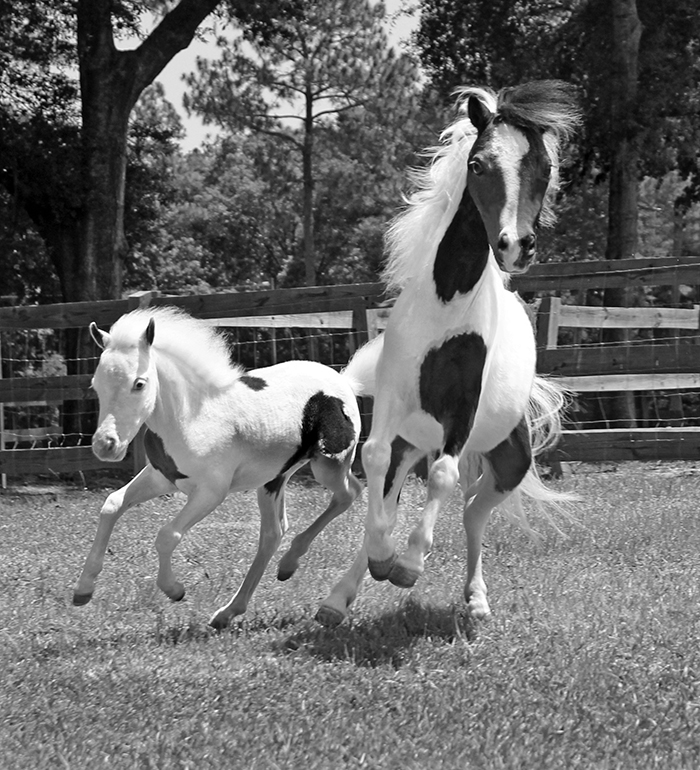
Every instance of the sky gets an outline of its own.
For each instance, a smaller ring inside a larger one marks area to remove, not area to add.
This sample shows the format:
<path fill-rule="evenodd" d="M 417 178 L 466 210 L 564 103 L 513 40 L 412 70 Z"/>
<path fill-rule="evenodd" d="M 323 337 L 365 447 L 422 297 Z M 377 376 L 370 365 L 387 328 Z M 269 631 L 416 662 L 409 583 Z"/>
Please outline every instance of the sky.
<path fill-rule="evenodd" d="M 218 57 L 217 47 L 212 40 L 199 40 L 195 39 L 188 48 L 182 51 L 171 60 L 157 79 L 164 86 L 166 98 L 174 105 L 181 117 L 187 134 L 181 143 L 183 151 L 189 151 L 202 145 L 208 136 L 216 136 L 216 128 L 212 126 L 205 126 L 197 116 L 188 116 L 183 107 L 183 95 L 186 87 L 182 79 L 183 74 L 194 71 L 197 57 L 213 59 Z M 416 5 L 409 0 L 384 0 L 390 22 L 388 30 L 390 43 L 398 47 L 402 40 L 407 39 L 417 22 L 417 11 L 411 17 L 404 13 Z"/>

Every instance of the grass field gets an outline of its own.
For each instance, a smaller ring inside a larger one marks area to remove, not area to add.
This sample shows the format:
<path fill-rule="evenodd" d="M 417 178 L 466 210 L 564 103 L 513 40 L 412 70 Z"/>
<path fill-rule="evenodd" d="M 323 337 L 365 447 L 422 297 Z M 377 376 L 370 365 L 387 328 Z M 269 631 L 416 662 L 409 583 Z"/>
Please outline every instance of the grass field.
<path fill-rule="evenodd" d="M 366 579 L 349 621 L 332 631 L 313 622 L 316 607 L 351 560 L 361 536 L 362 504 L 324 532 L 292 580 L 278 584 L 272 564 L 242 622 L 229 632 L 208 631 L 207 618 L 233 592 L 251 560 L 258 539 L 254 493 L 234 496 L 190 534 L 176 554 L 175 565 L 189 592 L 184 602 L 172 605 L 155 587 L 156 558 L 153 543 L 158 528 L 182 503 L 174 497 L 153 501 L 128 514 L 116 532 L 91 605 L 72 608 L 72 587 L 88 549 L 105 491 L 62 490 L 45 495 L 0 494 L 0 768 L 249 768 L 257 770 L 333 768 L 419 769 L 464 768 L 698 768 L 700 757 L 700 468 L 686 464 L 627 464 L 616 467 L 580 467 L 558 486 L 579 493 L 578 525 L 564 523 L 565 538 L 539 525 L 544 537 L 538 546 L 497 514 L 488 529 L 484 568 L 495 619 L 474 629 L 464 615 L 461 598 L 465 551 L 459 497 L 442 513 L 426 575 L 410 593 Z M 298 482 L 289 491 L 290 538 L 320 508 L 320 488 Z M 403 519 L 414 517 L 424 490 L 414 480 L 404 493 Z"/>

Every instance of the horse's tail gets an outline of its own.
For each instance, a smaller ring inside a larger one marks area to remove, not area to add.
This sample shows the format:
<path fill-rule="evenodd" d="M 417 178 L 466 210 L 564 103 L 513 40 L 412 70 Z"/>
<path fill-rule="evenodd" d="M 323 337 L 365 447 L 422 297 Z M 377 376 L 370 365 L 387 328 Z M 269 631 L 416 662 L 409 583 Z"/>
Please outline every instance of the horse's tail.
<path fill-rule="evenodd" d="M 526 414 L 526 418 L 530 431 L 533 461 L 526 475 L 520 484 L 514 491 L 500 506 L 504 513 L 535 539 L 539 535 L 529 522 L 523 503 L 524 498 L 531 500 L 537 510 L 556 531 L 561 532 L 556 522 L 563 519 L 572 520 L 571 504 L 579 499 L 576 495 L 550 488 L 540 478 L 534 457 L 555 445 L 561 433 L 561 414 L 568 401 L 568 392 L 550 379 L 536 376 L 534 381 Z M 471 453 L 469 465 L 474 464 L 474 470 L 470 467 L 470 475 L 474 478 L 480 473 L 482 460 L 481 456 Z M 469 499 L 478 490 L 479 478 L 465 491 L 465 499 Z"/>
<path fill-rule="evenodd" d="M 530 524 L 523 506 L 523 497 L 529 498 L 538 510 L 555 530 L 560 531 L 556 520 L 573 519 L 569 505 L 578 499 L 575 495 L 553 489 L 545 485 L 539 475 L 535 458 L 556 444 L 561 434 L 561 415 L 569 400 L 569 393 L 552 379 L 536 376 L 534 380 L 527 411 L 526 417 L 530 431 L 533 462 L 524 479 L 507 501 L 504 507 L 511 518 L 533 536 L 538 535 Z"/>
<path fill-rule="evenodd" d="M 383 350 L 384 335 L 379 335 L 359 348 L 341 373 L 347 380 L 356 396 L 374 396 L 375 392 L 377 364 Z"/>

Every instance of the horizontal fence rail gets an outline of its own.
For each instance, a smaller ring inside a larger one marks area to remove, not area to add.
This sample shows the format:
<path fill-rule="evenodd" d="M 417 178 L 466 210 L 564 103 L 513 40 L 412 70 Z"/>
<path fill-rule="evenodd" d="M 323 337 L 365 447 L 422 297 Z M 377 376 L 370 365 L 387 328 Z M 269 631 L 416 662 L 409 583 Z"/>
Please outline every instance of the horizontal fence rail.
<path fill-rule="evenodd" d="M 604 289 L 620 287 L 648 294 L 655 287 L 668 287 L 676 301 L 680 288 L 700 285 L 700 257 L 671 258 L 534 265 L 526 274 L 513 276 L 509 285 L 527 301 L 540 303 L 537 313 L 538 373 L 553 377 L 580 396 L 602 397 L 609 393 L 698 393 L 700 402 L 700 298 L 697 291 L 688 306 L 608 307 L 601 304 Z M 321 355 L 317 346 L 323 342 L 331 365 L 342 366 L 356 348 L 385 328 L 391 305 L 380 283 L 189 296 L 161 296 L 152 292 L 139 292 L 122 300 L 0 308 L 0 363 L 8 354 L 8 345 L 2 345 L 3 335 L 18 333 L 42 335 L 86 328 L 93 321 L 105 329 L 125 313 L 139 307 L 175 306 L 222 329 L 241 350 L 252 348 L 251 360 L 276 361 L 276 357 Z M 89 373 L 48 373 L 42 370 L 0 379 L 0 403 L 11 412 L 49 409 L 43 425 L 3 425 L 5 409 L 0 407 L 0 473 L 15 476 L 116 467 L 96 460 L 89 446 L 63 446 L 57 416 L 68 402 L 87 404 L 96 402 Z M 626 429 L 583 429 L 568 425 L 559 447 L 558 457 L 569 460 L 642 459 L 700 459 L 700 428 L 684 426 Z M 581 334 L 608 329 L 645 330 L 660 337 L 635 339 L 621 346 L 582 339 Z M 143 464 L 143 454 L 137 445 L 118 467 L 131 470 Z M 369 428 L 369 407 L 364 405 L 364 430 Z M 93 350 L 94 359 L 83 371 L 93 370 L 99 351 Z M 559 339 L 563 333 L 571 335 L 571 341 L 563 344 Z M 595 304 L 586 302 L 594 294 Z"/>

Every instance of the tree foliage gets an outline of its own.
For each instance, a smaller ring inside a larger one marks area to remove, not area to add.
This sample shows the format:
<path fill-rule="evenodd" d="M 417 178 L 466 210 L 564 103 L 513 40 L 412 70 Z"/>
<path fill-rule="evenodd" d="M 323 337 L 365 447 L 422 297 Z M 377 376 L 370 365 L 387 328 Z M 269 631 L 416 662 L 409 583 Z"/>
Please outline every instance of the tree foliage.
<path fill-rule="evenodd" d="M 250 14 L 239 35 L 221 39 L 221 56 L 217 61 L 198 61 L 198 72 L 187 79 L 192 92 L 185 103 L 189 108 L 232 132 L 247 130 L 277 138 L 298 155 L 302 179 L 301 196 L 305 281 L 311 285 L 317 281 L 317 259 L 315 245 L 315 187 L 319 181 L 315 165 L 318 159 L 317 134 L 330 127 L 339 115 L 367 107 L 381 98 L 387 125 L 396 114 L 399 99 L 411 98 L 410 88 L 416 83 L 416 70 L 407 56 L 397 56 L 389 46 L 382 23 L 385 15 L 384 4 L 358 0 L 314 0 L 304 3 L 285 3 L 277 16 Z"/>

